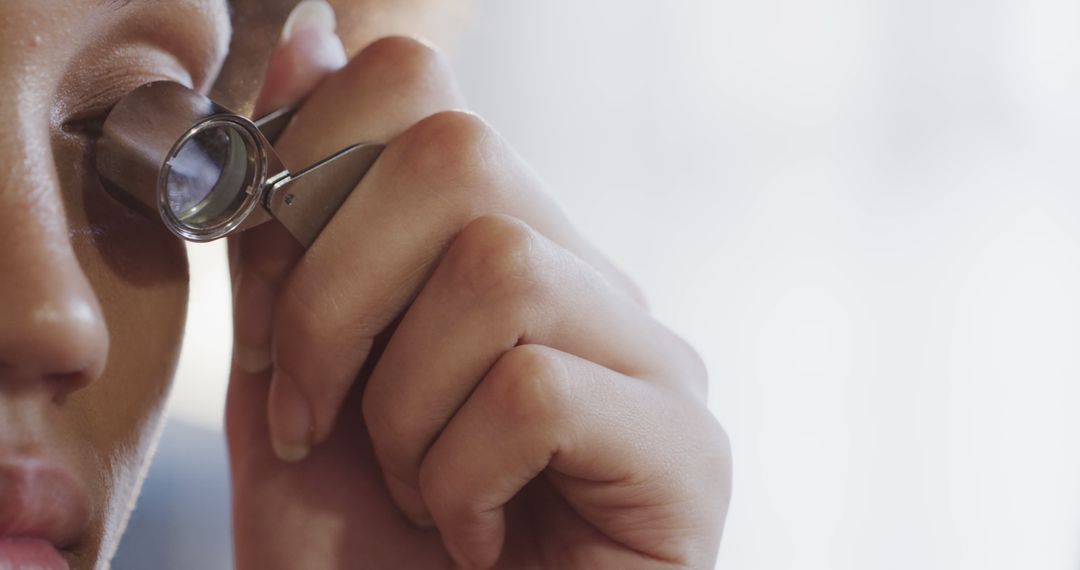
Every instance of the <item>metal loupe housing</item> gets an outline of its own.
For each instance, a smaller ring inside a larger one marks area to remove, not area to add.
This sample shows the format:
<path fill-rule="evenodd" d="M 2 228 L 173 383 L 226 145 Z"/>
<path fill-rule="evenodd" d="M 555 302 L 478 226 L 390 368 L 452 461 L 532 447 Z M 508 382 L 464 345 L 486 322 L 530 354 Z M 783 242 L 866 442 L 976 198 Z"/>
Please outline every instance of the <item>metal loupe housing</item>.
<path fill-rule="evenodd" d="M 206 97 L 176 82 L 160 81 L 141 86 L 120 100 L 106 119 L 97 150 L 97 169 L 113 197 L 148 216 L 161 219 L 169 230 L 184 239 L 201 242 L 214 240 L 276 218 L 305 248 L 311 244 L 379 156 L 382 145 L 353 145 L 295 174 L 288 172 L 271 145 L 293 114 L 283 109 L 255 122 L 221 107 Z"/>

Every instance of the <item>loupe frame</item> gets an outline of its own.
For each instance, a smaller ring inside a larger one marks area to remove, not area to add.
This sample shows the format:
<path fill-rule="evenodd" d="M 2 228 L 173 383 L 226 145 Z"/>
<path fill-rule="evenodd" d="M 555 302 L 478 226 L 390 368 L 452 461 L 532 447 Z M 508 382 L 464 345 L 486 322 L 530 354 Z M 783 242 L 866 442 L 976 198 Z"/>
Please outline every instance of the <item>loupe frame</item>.
<path fill-rule="evenodd" d="M 260 204 L 267 175 L 266 170 L 268 159 L 266 150 L 270 146 L 254 123 L 242 117 L 234 115 L 215 115 L 196 124 L 175 143 L 159 173 L 157 184 L 158 210 L 162 220 L 173 233 L 187 240 L 198 242 L 214 241 L 236 230 Z M 171 161 L 190 140 L 205 131 L 222 127 L 231 128 L 242 135 L 248 167 L 245 173 L 242 204 L 219 223 L 203 227 L 197 227 L 186 223 L 177 216 L 169 202 L 168 184 L 172 170 Z"/>
<path fill-rule="evenodd" d="M 354 144 L 294 174 L 288 171 L 274 150 L 272 143 L 292 118 L 293 108 L 278 110 L 256 121 L 252 121 L 221 106 L 196 91 L 171 81 L 157 81 L 140 86 L 119 101 L 104 122 L 97 148 L 97 168 L 106 189 L 119 201 L 152 219 L 160 219 L 172 233 L 187 240 L 199 242 L 212 241 L 275 219 L 306 248 L 310 246 L 377 159 L 384 147 L 378 144 Z M 249 161 L 254 171 L 247 171 L 244 203 L 218 224 L 201 228 L 186 224 L 175 215 L 168 201 L 169 162 L 191 138 L 208 129 L 224 125 L 243 133 Z"/>

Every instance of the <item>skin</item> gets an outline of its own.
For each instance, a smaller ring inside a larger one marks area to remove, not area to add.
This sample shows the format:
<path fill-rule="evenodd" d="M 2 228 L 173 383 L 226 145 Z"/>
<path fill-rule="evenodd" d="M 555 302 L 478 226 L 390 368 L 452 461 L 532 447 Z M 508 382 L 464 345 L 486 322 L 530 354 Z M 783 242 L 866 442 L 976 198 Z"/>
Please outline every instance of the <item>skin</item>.
<path fill-rule="evenodd" d="M 235 351 L 226 417 L 233 480 L 235 544 L 238 568 L 711 567 L 729 497 L 730 469 L 726 437 L 704 406 L 706 374 L 693 349 L 650 317 L 636 288 L 573 228 L 528 167 L 483 120 L 466 112 L 445 59 L 427 44 L 398 37 L 371 42 L 389 31 L 440 36 L 445 19 L 423 2 L 359 2 L 337 7 L 344 40 L 308 29 L 273 47 L 291 2 L 238 2 L 233 18 L 247 33 L 232 39 L 226 10 L 217 0 L 118 3 L 14 0 L 0 4 L 0 75 L 8 80 L 0 111 L 0 199 L 0 295 L 0 464 L 29 453 L 54 458 L 73 472 L 90 499 L 89 524 L 64 554 L 75 568 L 97 568 L 113 553 L 155 439 L 182 332 L 188 278 L 183 248 L 176 239 L 107 197 L 92 170 L 94 120 L 131 87 L 165 78 L 208 92 L 236 109 L 262 111 L 303 100 L 301 110 L 276 147 L 294 170 L 358 140 L 387 142 L 383 156 L 307 253 L 274 223 L 261 226 L 229 241 L 235 294 Z"/>
<path fill-rule="evenodd" d="M 92 140 L 83 127 L 85 118 L 97 115 L 105 104 L 137 85 L 153 79 L 173 79 L 207 89 L 225 54 L 227 27 L 219 23 L 226 15 L 210 1 L 177 1 L 158 11 L 136 6 L 124 11 L 104 9 L 99 2 L 17 1 L 0 4 L 0 75 L 5 79 L 0 109 L 0 200 L 5 206 L 0 214 L 0 368 L 0 467 L 27 460 L 48 460 L 69 471 L 89 498 L 89 523 L 64 553 L 74 568 L 91 568 L 114 551 L 156 435 L 162 404 L 172 375 L 182 333 L 187 293 L 187 268 L 183 247 L 157 225 L 141 219 L 106 197 L 91 167 Z M 204 21 L 197 29 L 183 22 Z"/>

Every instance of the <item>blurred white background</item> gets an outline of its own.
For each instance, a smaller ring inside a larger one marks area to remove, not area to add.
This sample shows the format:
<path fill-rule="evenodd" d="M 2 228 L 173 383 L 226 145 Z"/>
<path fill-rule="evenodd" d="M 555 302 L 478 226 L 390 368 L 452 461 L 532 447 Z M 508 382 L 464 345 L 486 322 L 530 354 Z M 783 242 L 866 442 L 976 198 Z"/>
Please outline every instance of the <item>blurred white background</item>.
<path fill-rule="evenodd" d="M 481 2 L 453 56 L 467 97 L 545 177 L 584 231 L 643 284 L 658 317 L 689 338 L 703 352 L 712 374 L 711 405 L 732 436 L 735 459 L 735 492 L 718 567 L 744 569 L 1080 569 L 1080 279 L 1080 2 L 1073 0 L 685 0 L 679 2 L 490 0 Z M 117 568 L 163 568 L 162 553 L 180 560 L 175 568 L 228 567 L 227 482 L 220 428 L 229 352 L 228 291 L 222 247 L 193 247 L 194 280 L 189 331 L 165 440 Z"/>

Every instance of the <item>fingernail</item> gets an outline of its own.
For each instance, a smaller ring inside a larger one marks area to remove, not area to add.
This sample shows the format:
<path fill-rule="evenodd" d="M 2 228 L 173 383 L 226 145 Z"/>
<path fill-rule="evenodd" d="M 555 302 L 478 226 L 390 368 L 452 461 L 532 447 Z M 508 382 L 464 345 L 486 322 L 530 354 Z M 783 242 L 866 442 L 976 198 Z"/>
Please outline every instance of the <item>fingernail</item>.
<path fill-rule="evenodd" d="M 305 63 L 301 70 L 294 70 L 294 73 L 304 73 L 303 68 L 310 74 L 314 70 L 338 70 L 348 62 L 348 56 L 341 40 L 336 33 L 336 18 L 333 8 L 324 0 L 305 0 L 295 7 L 283 28 L 280 44 L 287 47 L 288 51 L 305 54 L 299 59 Z"/>
<path fill-rule="evenodd" d="M 289 42 L 300 30 L 308 30 L 323 35 L 334 35 L 336 31 L 336 15 L 331 5 L 324 0 L 304 0 L 294 7 L 286 21 L 281 34 L 281 43 Z"/>
<path fill-rule="evenodd" d="M 237 366 L 246 373 L 251 374 L 257 374 L 267 371 L 271 365 L 271 357 L 268 347 L 263 347 L 255 348 L 234 343 L 233 354 L 233 359 Z"/>
<path fill-rule="evenodd" d="M 284 462 L 298 462 L 307 456 L 311 448 L 312 432 L 312 416 L 309 404 L 292 379 L 276 370 L 272 379 L 269 403 L 269 423 L 272 445 L 276 455 Z"/>

